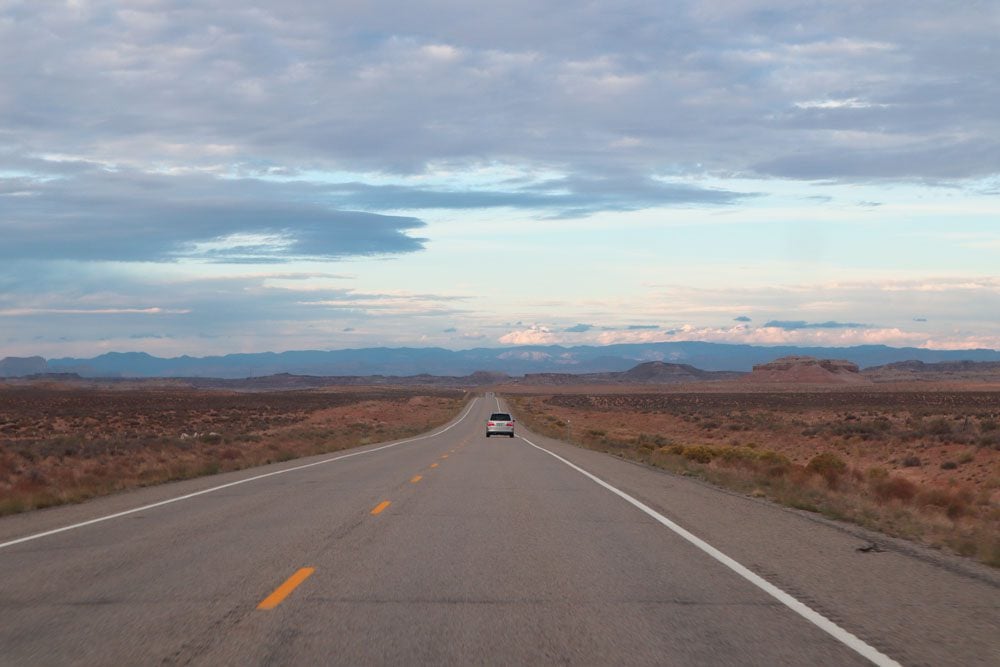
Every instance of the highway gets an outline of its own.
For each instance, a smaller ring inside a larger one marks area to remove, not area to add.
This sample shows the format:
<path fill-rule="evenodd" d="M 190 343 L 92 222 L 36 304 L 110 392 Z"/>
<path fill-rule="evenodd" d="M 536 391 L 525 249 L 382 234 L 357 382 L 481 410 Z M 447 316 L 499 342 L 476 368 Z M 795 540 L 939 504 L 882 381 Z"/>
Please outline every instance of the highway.
<path fill-rule="evenodd" d="M 995 570 L 905 543 L 529 433 L 519 424 L 517 438 L 484 438 L 486 419 L 502 402 L 489 395 L 475 399 L 459 419 L 428 436 L 140 490 L 70 506 L 6 517 L 0 523 L 0 665 L 369 665 L 570 664 L 595 665 L 1000 665 L 1000 578 Z M 876 538 L 880 552 L 857 550 Z"/>

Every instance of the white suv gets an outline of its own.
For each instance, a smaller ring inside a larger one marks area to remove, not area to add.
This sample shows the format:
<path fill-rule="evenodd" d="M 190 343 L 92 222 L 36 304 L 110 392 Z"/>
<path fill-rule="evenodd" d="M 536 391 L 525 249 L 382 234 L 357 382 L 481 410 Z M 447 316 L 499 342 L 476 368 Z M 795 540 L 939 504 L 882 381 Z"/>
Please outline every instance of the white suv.
<path fill-rule="evenodd" d="M 487 437 L 497 434 L 502 435 L 507 435 L 512 438 L 514 437 L 514 420 L 510 414 L 506 413 L 493 413 L 487 422 L 486 433 Z"/>

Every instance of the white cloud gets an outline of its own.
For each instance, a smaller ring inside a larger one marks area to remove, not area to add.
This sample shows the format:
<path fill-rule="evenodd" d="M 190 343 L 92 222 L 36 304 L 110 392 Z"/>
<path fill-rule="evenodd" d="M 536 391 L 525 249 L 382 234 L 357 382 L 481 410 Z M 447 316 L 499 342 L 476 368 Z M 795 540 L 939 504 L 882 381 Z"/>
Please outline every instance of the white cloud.
<path fill-rule="evenodd" d="M 512 331 L 501 336 L 497 341 L 504 345 L 537 345 L 556 343 L 560 339 L 554 332 L 545 326 L 531 325 L 530 328 Z"/>
<path fill-rule="evenodd" d="M 794 106 L 801 109 L 840 109 L 844 108 L 849 109 L 886 108 L 891 105 L 885 104 L 875 103 L 854 98 L 848 98 L 846 99 L 834 99 L 814 100 L 799 102 L 795 102 Z"/>
<path fill-rule="evenodd" d="M 896 347 L 912 347 L 934 349 L 1000 349 L 1000 334 L 990 335 L 957 332 L 929 335 L 924 331 L 909 331 L 898 327 L 880 328 L 861 328 L 792 330 L 776 327 L 735 326 L 731 327 L 709 327 L 690 324 L 683 324 L 668 331 L 606 331 L 590 337 L 591 343 L 603 345 L 639 343 L 694 341 L 772 346 L 779 345 L 839 347 L 863 345 L 884 345 Z M 546 342 L 550 344 L 581 344 L 580 337 L 571 338 L 565 337 L 550 337 Z"/>
<path fill-rule="evenodd" d="M 429 58 L 433 60 L 448 62 L 452 62 L 458 60 L 461 56 L 461 51 L 453 46 L 442 44 L 430 44 L 421 47 L 420 52 Z"/>

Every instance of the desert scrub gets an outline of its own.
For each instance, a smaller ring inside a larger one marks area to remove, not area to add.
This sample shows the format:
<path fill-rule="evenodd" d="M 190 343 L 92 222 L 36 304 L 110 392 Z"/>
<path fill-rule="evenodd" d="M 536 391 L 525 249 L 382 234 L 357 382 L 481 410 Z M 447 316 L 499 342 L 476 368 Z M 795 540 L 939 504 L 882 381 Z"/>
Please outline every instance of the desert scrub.
<path fill-rule="evenodd" d="M 773 477 L 777 469 L 779 475 L 790 467 L 791 463 L 786 457 L 774 452 L 739 446 L 682 445 L 675 444 L 663 447 L 655 451 L 651 462 L 657 465 L 664 460 L 681 459 L 698 464 L 706 465 L 715 462 L 718 467 L 747 468 L 758 471 Z"/>
<path fill-rule="evenodd" d="M 847 392 L 724 393 L 672 392 L 633 394 L 534 394 L 509 397 L 518 407 L 519 414 L 529 429 L 578 445 L 645 462 L 677 474 L 695 476 L 724 487 L 935 546 L 944 547 L 1000 567 L 1000 505 L 996 502 L 1000 483 L 1000 413 L 1000 392 Z M 604 437 L 589 436 L 587 431 L 605 431 Z M 566 424 L 565 429 L 552 428 L 555 419 Z"/>
<path fill-rule="evenodd" d="M 917 485 L 905 478 L 898 476 L 891 476 L 886 473 L 873 476 L 869 470 L 868 481 L 869 489 L 877 500 L 883 502 L 897 501 L 906 502 L 911 500 L 917 495 Z"/>
<path fill-rule="evenodd" d="M 700 446 L 692 446 L 684 447 L 682 454 L 687 459 L 701 463 L 710 463 L 718 454 L 718 450 L 712 447 L 699 445 Z"/>
<path fill-rule="evenodd" d="M 831 488 L 835 488 L 838 484 L 842 476 L 847 472 L 848 468 L 846 462 L 832 452 L 823 452 L 811 458 L 806 467 L 808 471 L 821 476 Z"/>
<path fill-rule="evenodd" d="M 360 424 L 356 417 L 362 402 L 381 417 L 379 437 L 395 439 L 425 431 L 452 418 L 467 403 L 463 392 L 428 390 L 365 389 L 353 393 L 285 392 L 238 395 L 189 390 L 110 392 L 90 389 L 67 391 L 18 390 L 4 393 L 5 418 L 19 425 L 16 438 L 5 436 L 0 442 L 0 515 L 75 502 L 128 489 L 230 471 L 355 446 L 372 435 L 370 426 L 349 428 L 348 424 Z M 409 398 L 426 399 L 419 411 L 404 409 Z M 318 412 L 332 427 L 319 428 L 310 417 Z M 54 426 L 68 430 L 64 433 L 53 433 Z"/>

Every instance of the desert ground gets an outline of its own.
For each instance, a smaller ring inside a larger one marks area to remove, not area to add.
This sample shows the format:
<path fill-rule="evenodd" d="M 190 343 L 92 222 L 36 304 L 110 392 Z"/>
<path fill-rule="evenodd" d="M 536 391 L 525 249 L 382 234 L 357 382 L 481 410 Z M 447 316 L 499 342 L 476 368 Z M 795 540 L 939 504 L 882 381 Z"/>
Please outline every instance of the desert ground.
<path fill-rule="evenodd" d="M 1000 567 L 1000 385 L 980 382 L 900 382 L 856 384 L 753 383 L 742 380 L 668 384 L 505 384 L 493 388 L 510 399 L 520 421 L 537 432 L 801 509 L 820 513 L 949 550 Z M 140 382 L 54 382 L 21 380 L 0 383 L 0 514 L 46 507 L 138 487 L 401 438 L 433 428 L 456 415 L 469 396 L 466 389 L 435 386 L 334 386 L 314 389 L 236 391 Z"/>
<path fill-rule="evenodd" d="M 762 385 L 724 382 L 657 387 L 633 386 L 526 387 L 513 385 L 500 388 L 516 407 L 518 418 L 532 429 L 588 447 L 693 476 L 740 491 L 941 547 L 1000 566 L 1000 387 L 958 383 L 845 386 L 833 385 Z"/>
<path fill-rule="evenodd" d="M 120 384 L 110 386 L 36 382 L 0 383 L 0 515 L 70 502 L 141 486 L 210 474 L 409 436 L 444 423 L 457 414 L 467 398 L 463 390 L 413 387 L 356 387 L 316 390 L 239 393 L 164 386 L 150 388 Z"/>

